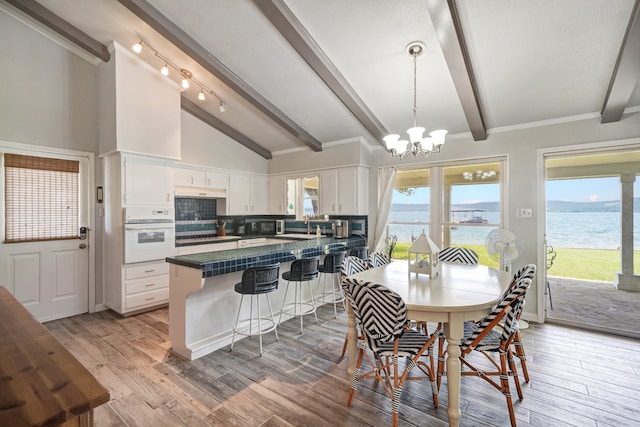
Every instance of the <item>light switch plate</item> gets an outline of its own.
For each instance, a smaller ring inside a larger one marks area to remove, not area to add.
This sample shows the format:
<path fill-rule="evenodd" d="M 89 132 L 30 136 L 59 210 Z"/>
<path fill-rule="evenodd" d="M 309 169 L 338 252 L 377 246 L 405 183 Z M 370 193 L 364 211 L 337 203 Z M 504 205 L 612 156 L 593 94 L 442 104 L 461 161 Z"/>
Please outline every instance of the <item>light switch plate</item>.
<path fill-rule="evenodd" d="M 517 208 L 516 211 L 516 217 L 521 218 L 532 218 L 533 214 L 532 213 L 532 208 Z"/>

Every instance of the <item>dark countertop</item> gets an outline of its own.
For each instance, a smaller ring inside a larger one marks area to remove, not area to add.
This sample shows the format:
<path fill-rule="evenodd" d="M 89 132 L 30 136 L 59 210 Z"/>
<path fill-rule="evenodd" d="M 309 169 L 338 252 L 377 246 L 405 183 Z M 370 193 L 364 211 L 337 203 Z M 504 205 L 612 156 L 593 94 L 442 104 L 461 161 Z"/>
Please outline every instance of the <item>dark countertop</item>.
<path fill-rule="evenodd" d="M 239 249 L 235 249 L 171 257 L 166 258 L 166 262 L 193 268 L 202 269 L 204 277 L 208 277 L 240 271 L 253 266 L 271 264 L 281 262 L 288 262 L 303 257 L 317 256 L 361 246 L 366 246 L 367 242 L 364 237 L 356 236 L 344 239 L 338 239 L 330 237 L 321 237 L 285 243 Z M 286 238 L 287 234 L 278 237 Z"/>

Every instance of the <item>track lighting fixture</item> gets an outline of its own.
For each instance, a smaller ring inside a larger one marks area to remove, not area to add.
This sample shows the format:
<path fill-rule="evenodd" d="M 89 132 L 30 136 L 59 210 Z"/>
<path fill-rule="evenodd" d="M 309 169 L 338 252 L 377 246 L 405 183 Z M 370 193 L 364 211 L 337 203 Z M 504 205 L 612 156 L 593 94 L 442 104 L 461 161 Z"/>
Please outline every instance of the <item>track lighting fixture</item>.
<path fill-rule="evenodd" d="M 139 42 L 137 42 L 133 45 L 132 50 L 136 53 L 141 53 L 142 49 L 142 43 L 144 43 L 140 40 L 137 41 Z"/>
<path fill-rule="evenodd" d="M 181 85 L 186 91 L 190 86 L 190 82 L 193 82 L 200 90 L 197 96 L 199 101 L 205 101 L 206 97 L 205 92 L 215 97 L 219 102 L 219 110 L 221 113 L 226 111 L 226 104 L 223 99 L 219 97 L 216 93 L 194 77 L 191 71 L 185 68 L 179 67 L 170 61 L 147 43 L 140 39 L 132 47 L 133 52 L 140 54 L 144 48 L 153 52 L 154 56 L 161 60 L 163 64 L 160 70 L 161 74 L 165 76 L 168 76 L 170 72 L 170 68 L 176 71 L 179 75 L 181 79 Z"/>

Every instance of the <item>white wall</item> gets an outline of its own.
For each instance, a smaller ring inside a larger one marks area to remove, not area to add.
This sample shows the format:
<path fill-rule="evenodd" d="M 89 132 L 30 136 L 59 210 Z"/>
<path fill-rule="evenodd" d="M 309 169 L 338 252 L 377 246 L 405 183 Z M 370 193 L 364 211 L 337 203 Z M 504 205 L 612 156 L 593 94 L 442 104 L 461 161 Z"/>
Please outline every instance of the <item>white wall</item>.
<path fill-rule="evenodd" d="M 97 91 L 96 80 L 97 74 L 95 66 L 89 63 L 0 10 L 0 62 L 0 139 L 10 141 L 95 152 L 97 147 Z"/>
<path fill-rule="evenodd" d="M 268 160 L 257 154 L 186 112 L 182 110 L 181 117 L 181 138 L 182 144 L 181 151 L 182 163 L 240 171 L 264 174 L 268 173 Z"/>

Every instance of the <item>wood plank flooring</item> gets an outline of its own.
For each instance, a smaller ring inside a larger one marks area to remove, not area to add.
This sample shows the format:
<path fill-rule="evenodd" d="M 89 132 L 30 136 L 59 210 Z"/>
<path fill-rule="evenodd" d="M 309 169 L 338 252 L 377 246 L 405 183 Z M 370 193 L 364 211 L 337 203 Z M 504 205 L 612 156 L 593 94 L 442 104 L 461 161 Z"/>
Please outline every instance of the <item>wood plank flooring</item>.
<path fill-rule="evenodd" d="M 45 323 L 46 327 L 78 358 L 111 393 L 111 401 L 95 410 L 95 426 L 258 426 L 273 427 L 296 426 L 390 426 L 390 400 L 380 385 L 363 381 L 351 408 L 345 405 L 351 379 L 347 378 L 347 360 L 339 358 L 346 329 L 346 316 L 343 311 L 333 320 L 333 307 L 326 306 L 319 309 L 319 324 L 315 326 L 311 316 L 305 316 L 305 335 L 299 335 L 299 321 L 291 320 L 280 326 L 278 342 L 272 333 L 264 336 L 265 355 L 258 357 L 258 337 L 243 339 L 235 344 L 233 352 L 225 348 L 190 363 L 171 354 L 168 336 L 168 309 L 162 309 L 123 319 L 111 311 L 81 315 Z M 531 324 L 529 329 L 522 331 L 527 353 L 531 382 L 523 386 L 525 398 L 514 403 L 519 426 L 573 426 L 612 427 L 640 425 L 640 341 L 560 326 Z M 504 396 L 479 378 L 463 377 L 461 398 L 462 426 L 508 426 L 509 420 Z M 410 382 L 403 391 L 400 412 L 400 426 L 447 426 L 446 377 L 440 395 L 440 408 L 434 409 L 429 384 L 425 382 Z"/>

